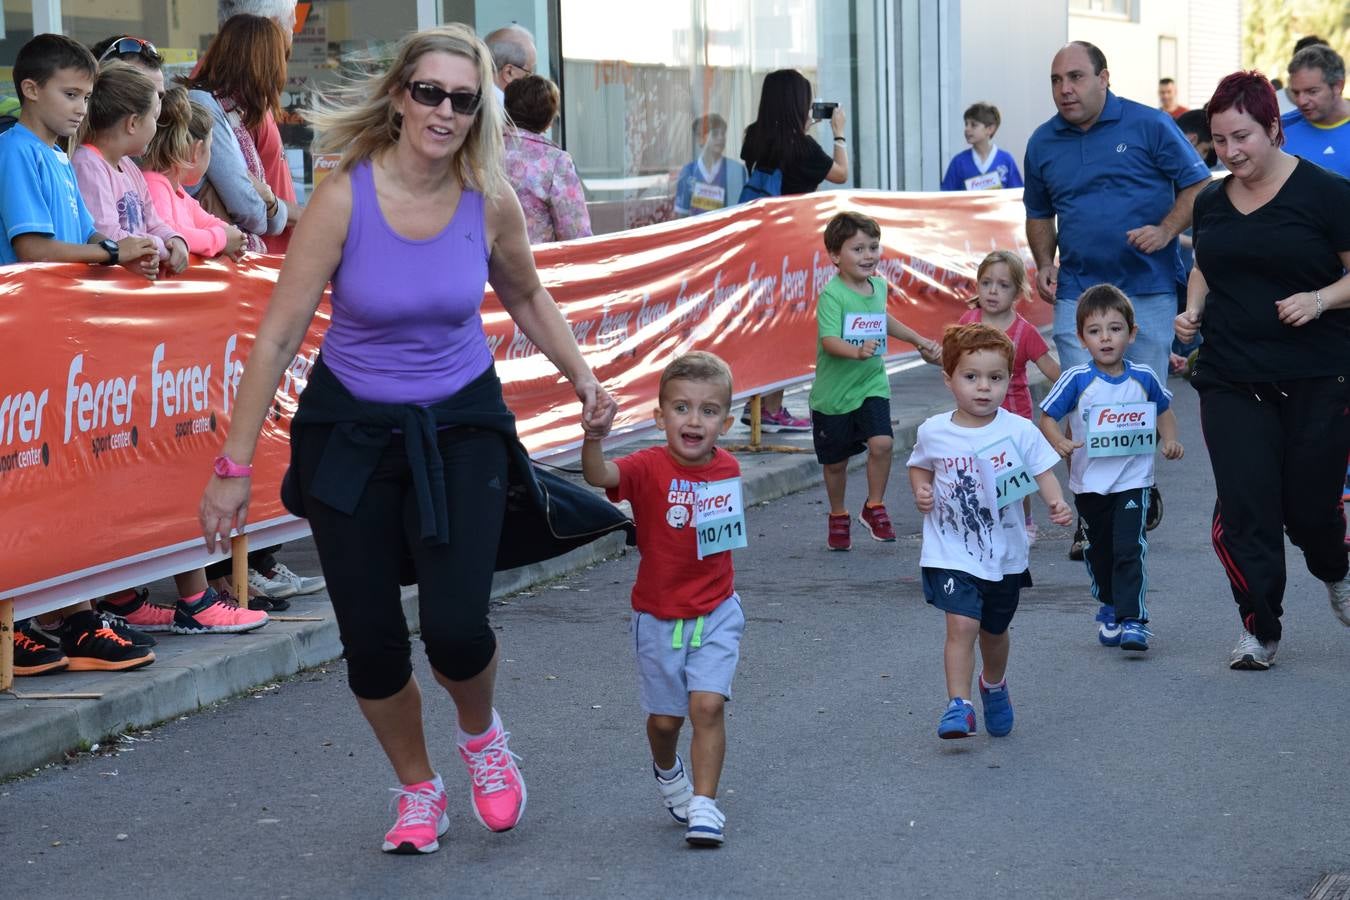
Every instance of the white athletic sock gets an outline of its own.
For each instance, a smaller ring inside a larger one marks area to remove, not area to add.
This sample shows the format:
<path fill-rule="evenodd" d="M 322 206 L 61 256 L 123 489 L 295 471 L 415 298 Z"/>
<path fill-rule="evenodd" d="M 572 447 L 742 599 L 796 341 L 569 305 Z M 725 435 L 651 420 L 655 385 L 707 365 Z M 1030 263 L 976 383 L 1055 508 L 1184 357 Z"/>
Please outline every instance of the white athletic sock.
<path fill-rule="evenodd" d="M 677 754 L 676 759 L 676 763 L 674 767 L 668 770 L 664 769 L 654 762 L 653 763 L 658 776 L 664 780 L 669 781 L 675 777 L 682 771 L 683 767 L 680 759 Z"/>
<path fill-rule="evenodd" d="M 492 722 L 488 729 L 480 734 L 468 734 L 461 728 L 457 726 L 457 741 L 458 745 L 462 746 L 479 739 L 496 730 L 500 730 L 501 725 L 499 717 L 494 707 L 492 715 Z"/>
<path fill-rule="evenodd" d="M 979 680 L 982 687 L 983 687 L 987 690 L 999 690 L 1006 689 L 1006 677 L 996 684 L 992 684 L 986 681 L 982 673 L 981 674 Z"/>

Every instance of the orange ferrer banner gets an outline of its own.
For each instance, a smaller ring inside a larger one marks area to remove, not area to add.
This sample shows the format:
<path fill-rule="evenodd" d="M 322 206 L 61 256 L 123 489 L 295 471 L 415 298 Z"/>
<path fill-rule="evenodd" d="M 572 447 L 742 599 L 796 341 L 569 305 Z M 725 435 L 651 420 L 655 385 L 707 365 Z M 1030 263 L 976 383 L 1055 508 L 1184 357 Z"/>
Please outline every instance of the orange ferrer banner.
<path fill-rule="evenodd" d="M 118 269 L 56 264 L 0 267 L 0 598 L 19 598 L 19 616 L 198 565 L 206 559 L 196 524 L 196 505 L 229 425 L 235 392 L 280 265 L 280 257 L 250 256 L 243 263 L 199 261 L 175 278 L 152 284 Z M 810 378 L 815 357 L 814 299 L 834 271 L 819 237 L 827 220 L 843 208 L 863 212 L 882 223 L 883 274 L 892 285 L 891 312 L 924 335 L 936 336 L 965 310 L 978 260 L 993 248 L 1025 249 L 1019 191 L 960 194 L 831 193 L 769 200 L 711 215 L 536 249 L 541 278 L 563 310 L 588 361 L 621 406 L 615 429 L 632 431 L 650 424 L 660 371 L 673 356 L 692 349 L 713 350 L 731 363 L 738 397 Z M 580 442 L 579 405 L 567 384 L 488 293 L 483 310 L 485 329 L 524 443 L 536 455 L 565 452 Z M 274 540 L 304 532 L 279 504 L 279 483 L 288 461 L 288 426 L 329 321 L 326 301 L 280 385 L 257 452 L 249 531 Z M 1018 309 L 1036 324 L 1049 323 L 1051 307 L 1026 299 Z"/>

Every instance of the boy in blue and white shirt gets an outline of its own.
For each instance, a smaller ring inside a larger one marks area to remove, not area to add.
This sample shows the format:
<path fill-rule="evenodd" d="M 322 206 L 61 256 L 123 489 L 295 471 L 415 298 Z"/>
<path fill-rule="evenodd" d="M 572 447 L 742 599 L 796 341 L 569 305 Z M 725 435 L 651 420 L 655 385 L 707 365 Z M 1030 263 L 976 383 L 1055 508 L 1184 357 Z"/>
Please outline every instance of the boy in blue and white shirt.
<path fill-rule="evenodd" d="M 1151 368 L 1124 359 L 1124 351 L 1137 334 L 1132 303 L 1119 289 L 1106 283 L 1089 287 L 1078 301 L 1076 315 L 1077 336 L 1092 357 L 1090 362 L 1065 369 L 1042 404 L 1041 430 L 1061 457 L 1070 459 L 1070 486 L 1087 539 L 1084 553 L 1094 597 L 1102 604 L 1097 616 L 1101 644 L 1139 652 L 1148 649 L 1145 559 L 1148 547 L 1145 528 L 1150 491 L 1154 483 L 1154 453 L 1160 443 L 1164 458 L 1180 460 L 1184 451 L 1177 439 L 1177 423 L 1170 406 L 1171 396 Z M 1058 421 L 1070 414 L 1074 438 L 1066 437 Z"/>
<path fill-rule="evenodd" d="M 995 145 L 993 138 L 1001 123 L 1000 111 L 992 104 L 977 102 L 964 112 L 964 137 L 970 148 L 954 155 L 939 186 L 944 191 L 982 190 L 1023 187 L 1022 176 L 1012 155 Z"/>

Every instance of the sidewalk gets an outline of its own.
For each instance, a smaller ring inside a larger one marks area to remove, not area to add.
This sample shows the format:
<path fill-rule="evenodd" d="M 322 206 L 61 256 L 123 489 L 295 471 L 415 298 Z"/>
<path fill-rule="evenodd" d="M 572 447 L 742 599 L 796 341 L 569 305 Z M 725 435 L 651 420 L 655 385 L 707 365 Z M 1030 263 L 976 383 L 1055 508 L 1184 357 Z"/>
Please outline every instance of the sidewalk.
<path fill-rule="evenodd" d="M 13 692 L 0 693 L 0 779 L 60 760 L 65 752 L 103 741 L 107 737 L 181 716 L 275 680 L 333 660 L 342 655 L 337 628 L 325 593 L 292 599 L 292 607 L 262 629 L 243 635 L 157 635 L 156 661 L 144 669 L 120 673 L 68 673 L 15 679 Z M 739 452 L 746 505 L 767 502 L 814 485 L 821 480 L 809 433 L 764 434 L 763 444 L 796 447 L 803 452 Z M 937 367 L 902 362 L 891 378 L 896 457 L 909 453 L 919 424 L 931 414 L 953 405 Z M 494 600 L 624 552 L 623 536 L 616 534 L 548 562 L 499 574 L 493 584 Z M 303 574 L 319 574 L 320 566 L 311 540 L 288 544 L 280 556 L 290 568 Z M 726 448 L 746 445 L 750 430 L 738 422 L 720 444 Z M 175 598 L 171 579 L 151 585 L 151 601 L 169 603 Z M 404 611 L 413 630 L 419 621 L 414 587 L 403 593 Z M 806 387 L 788 393 L 787 404 L 797 415 L 807 414 Z M 656 443 L 659 433 L 653 430 L 623 443 L 623 453 Z M 907 502 L 907 486 L 892 482 L 890 504 Z M 44 699 L 32 696 L 75 693 L 97 695 L 96 699 Z M 557 462 L 573 467 L 575 459 Z M 866 456 L 853 460 L 860 467 Z"/>

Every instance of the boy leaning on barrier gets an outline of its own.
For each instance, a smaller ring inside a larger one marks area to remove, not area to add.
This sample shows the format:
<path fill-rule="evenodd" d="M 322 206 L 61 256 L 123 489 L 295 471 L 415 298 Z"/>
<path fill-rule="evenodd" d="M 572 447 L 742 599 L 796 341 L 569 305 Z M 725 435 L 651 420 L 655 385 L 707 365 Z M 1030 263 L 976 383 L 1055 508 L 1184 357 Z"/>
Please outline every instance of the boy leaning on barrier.
<path fill-rule="evenodd" d="M 716 440 L 732 426 L 732 374 L 724 361 L 709 352 L 691 352 L 672 361 L 662 373 L 655 419 L 667 442 L 608 462 L 599 439 L 585 438 L 582 451 L 583 476 L 590 485 L 605 488 L 611 501 L 630 501 L 641 559 L 632 593 L 632 624 L 642 706 L 648 714 L 647 730 L 656 781 L 664 804 L 675 821 L 686 828 L 686 840 L 694 846 L 718 846 L 723 842 L 725 817 L 714 802 L 725 754 L 724 704 L 730 697 L 745 619 L 735 587 L 731 549 L 746 546 L 739 463 L 733 455 L 716 447 Z M 690 750 L 692 781 L 676 748 L 686 715 L 692 723 Z"/>
<path fill-rule="evenodd" d="M 28 262 L 78 262 L 123 266 L 138 272 L 137 260 L 157 253 L 152 242 L 142 236 L 113 241 L 98 232 L 80 194 L 71 162 L 57 141 L 72 138 L 84 118 L 98 68 L 94 57 L 83 45 L 61 34 L 39 34 L 20 48 L 12 71 L 21 106 L 17 123 L 0 135 L 0 265 Z M 136 669 L 154 662 L 153 639 L 93 611 L 87 603 L 80 603 L 18 624 L 14 631 L 15 675 L 36 675 L 65 670 L 110 671 Z"/>
<path fill-rule="evenodd" d="M 1137 333 L 1132 304 L 1122 291 L 1106 283 L 1087 288 L 1077 303 L 1076 332 L 1091 356 L 1090 362 L 1065 369 L 1042 404 L 1041 430 L 1060 456 L 1069 460 L 1070 485 L 1087 540 L 1084 551 L 1094 597 L 1101 603 L 1096 617 L 1100 644 L 1130 651 L 1146 651 L 1152 633 L 1148 628 L 1146 554 L 1148 546 L 1145 524 L 1154 478 L 1154 452 L 1160 448 L 1166 459 L 1180 459 L 1185 451 L 1177 438 L 1177 422 L 1170 407 L 1171 395 L 1151 368 L 1125 359 L 1123 354 Z M 1058 421 L 1071 415 L 1073 439 L 1066 437 Z"/>

